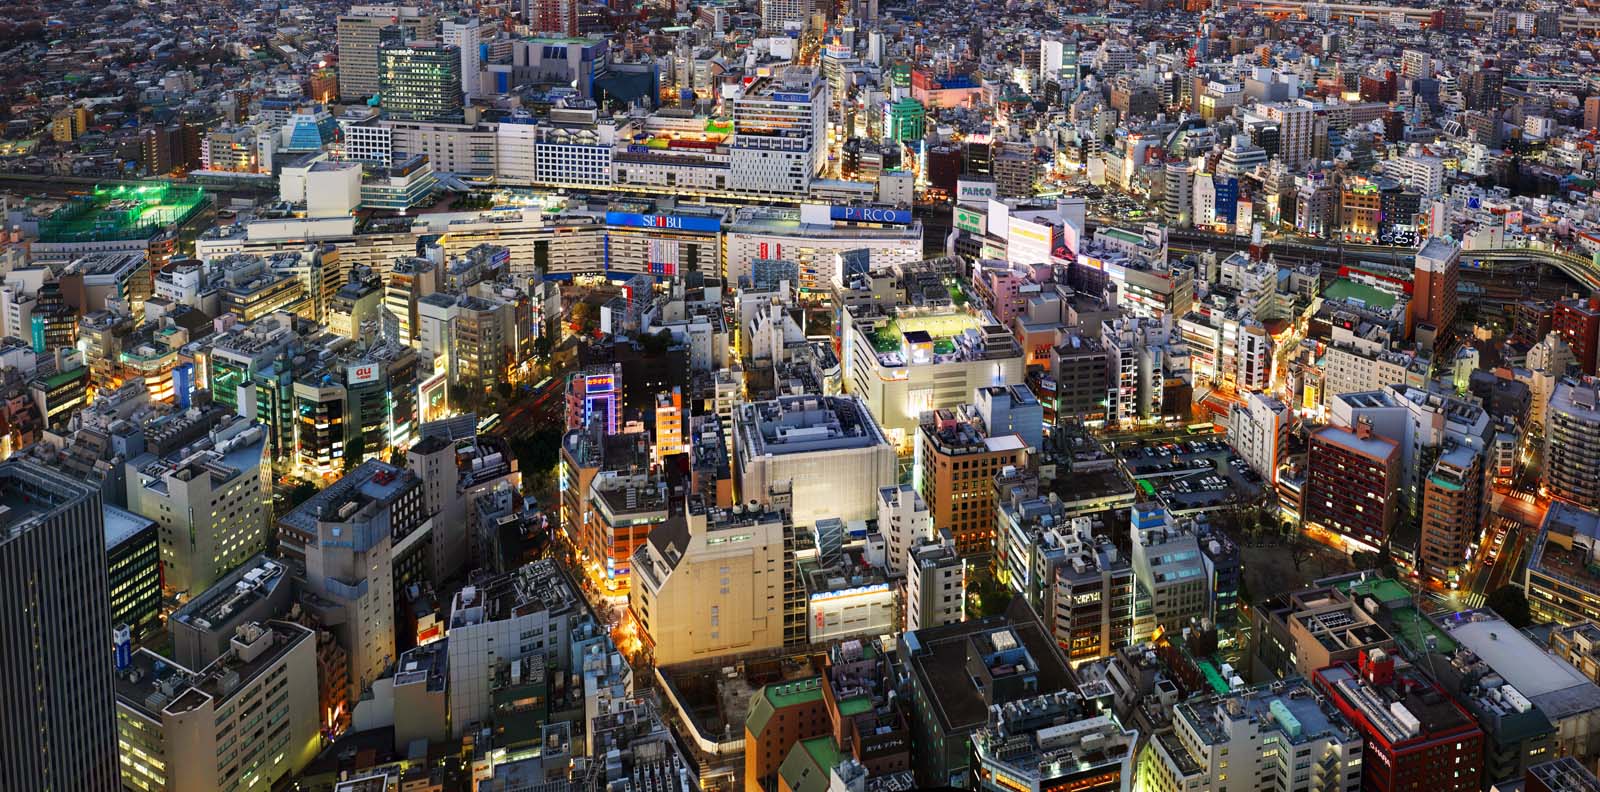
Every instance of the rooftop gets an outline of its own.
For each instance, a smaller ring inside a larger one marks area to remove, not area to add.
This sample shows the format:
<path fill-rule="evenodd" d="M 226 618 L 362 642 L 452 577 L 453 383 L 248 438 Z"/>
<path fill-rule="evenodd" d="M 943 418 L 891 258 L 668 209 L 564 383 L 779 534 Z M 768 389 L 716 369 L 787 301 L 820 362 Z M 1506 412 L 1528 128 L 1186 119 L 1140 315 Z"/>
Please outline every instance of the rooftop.
<path fill-rule="evenodd" d="M 983 643 L 992 643 L 996 634 L 1008 634 L 1036 667 L 1038 691 L 1077 690 L 1076 677 L 1064 661 L 1053 637 L 1047 633 L 1027 605 L 1019 599 L 1013 602 L 1006 614 L 904 633 L 900 639 L 906 645 L 910 671 L 918 677 L 920 689 L 934 698 L 934 707 L 947 735 L 976 729 L 985 722 L 988 710 L 983 693 L 976 687 L 968 669 L 969 649 Z"/>
<path fill-rule="evenodd" d="M 1253 687 L 1184 702 L 1176 706 L 1176 714 L 1187 722 L 1198 736 L 1210 746 L 1230 742 L 1229 724 L 1246 719 L 1262 728 L 1276 728 L 1290 744 L 1300 745 L 1313 740 L 1332 738 L 1344 742 L 1358 740 L 1358 736 L 1335 710 L 1316 694 L 1304 679 L 1294 678 L 1283 682 Z"/>
<path fill-rule="evenodd" d="M 1432 683 L 1404 677 L 1397 678 L 1395 685 L 1375 685 L 1360 676 L 1353 667 L 1342 664 L 1319 670 L 1317 674 L 1349 707 L 1361 714 L 1370 728 L 1391 746 L 1418 740 L 1435 739 L 1447 733 L 1471 729 L 1473 721 L 1455 703 Z"/>
<path fill-rule="evenodd" d="M 1357 303 L 1364 306 L 1384 310 L 1392 308 L 1398 301 L 1398 297 L 1392 293 L 1368 284 L 1361 283 L 1341 277 L 1331 282 L 1325 290 L 1323 296 L 1325 300 Z"/>
<path fill-rule="evenodd" d="M 541 611 L 563 613 L 577 607 L 578 598 L 575 588 L 552 559 L 542 559 L 492 580 L 483 586 L 466 586 L 453 597 L 450 616 L 450 629 L 514 618 Z"/>
<path fill-rule="evenodd" d="M 1442 627 L 1456 642 L 1475 655 L 1554 721 L 1600 709 L 1600 688 L 1571 665 L 1539 646 L 1491 611 L 1480 610 L 1454 614 L 1443 621 Z"/>
<path fill-rule="evenodd" d="M 109 551 L 132 538 L 147 528 L 156 525 L 155 521 L 103 502 L 102 507 L 106 545 Z"/>
<path fill-rule="evenodd" d="M 1530 552 L 1527 567 L 1533 573 L 1552 578 L 1583 590 L 1594 591 L 1600 590 L 1600 515 L 1554 500 L 1547 512 Z"/>
<path fill-rule="evenodd" d="M 752 459 L 763 456 L 821 452 L 886 445 L 886 440 L 862 402 L 855 396 L 780 396 L 777 400 L 740 405 L 735 412 L 736 441 L 741 457 Z"/>
<path fill-rule="evenodd" d="M 119 703 L 153 721 L 160 721 L 164 713 L 175 716 L 191 712 L 210 702 L 218 709 L 238 692 L 277 663 L 303 641 L 314 639 L 312 631 L 295 623 L 277 620 L 240 626 L 229 651 L 199 671 L 190 670 L 148 649 L 141 649 L 133 655 L 130 667 L 117 675 L 115 687 Z"/>
<path fill-rule="evenodd" d="M 174 612 L 172 619 L 200 630 L 208 631 L 225 626 L 232 617 L 252 604 L 271 595 L 286 579 L 286 568 L 282 562 L 269 559 L 262 555 L 258 555 L 236 569 Z"/>

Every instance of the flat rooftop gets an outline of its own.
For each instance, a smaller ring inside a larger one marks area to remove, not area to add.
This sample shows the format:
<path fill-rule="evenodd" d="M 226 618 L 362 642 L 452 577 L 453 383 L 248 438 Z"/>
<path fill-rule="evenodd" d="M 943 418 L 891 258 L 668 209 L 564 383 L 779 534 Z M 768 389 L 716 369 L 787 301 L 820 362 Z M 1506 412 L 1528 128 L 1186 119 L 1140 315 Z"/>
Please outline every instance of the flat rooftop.
<path fill-rule="evenodd" d="M 113 549 L 132 538 L 147 528 L 155 525 L 156 521 L 103 502 L 102 506 L 106 544 L 108 550 Z"/>
<path fill-rule="evenodd" d="M 933 708 L 944 723 L 946 734 L 956 734 L 979 727 L 986 722 L 988 707 L 967 670 L 969 645 L 1000 631 L 1010 631 L 1037 667 L 1038 691 L 1077 690 L 1076 676 L 1062 660 L 1053 637 L 1045 632 L 1025 603 L 1016 600 L 1004 615 L 904 633 L 901 639 L 911 648 L 908 664 L 912 673 L 918 675 L 923 691 L 938 692 Z"/>
<path fill-rule="evenodd" d="M 1397 295 L 1367 284 L 1342 278 L 1333 281 L 1328 285 L 1323 294 L 1325 300 L 1357 303 L 1361 305 L 1382 310 L 1389 310 L 1399 301 Z"/>
<path fill-rule="evenodd" d="M 219 708 L 236 693 L 278 662 L 303 641 L 314 638 L 310 630 L 295 623 L 275 620 L 258 625 L 264 633 L 257 640 L 269 642 L 258 655 L 247 660 L 241 658 L 234 647 L 202 670 L 192 670 L 145 648 L 133 654 L 130 669 L 116 676 L 115 689 L 120 703 L 153 721 L 160 722 L 163 712 L 182 714 L 203 706 L 207 700 L 215 700 Z"/>
<path fill-rule="evenodd" d="M 801 395 L 780 397 L 774 400 L 740 405 L 735 411 L 736 443 L 749 458 L 863 448 L 888 444 L 878 426 L 859 399 L 846 396 Z"/>
<path fill-rule="evenodd" d="M 1223 744 L 1229 741 L 1227 724 L 1231 720 L 1255 719 L 1263 723 L 1276 722 L 1280 731 L 1290 744 L 1299 745 L 1314 740 L 1337 735 L 1341 742 L 1358 740 L 1358 736 L 1332 707 L 1317 696 L 1305 680 L 1294 678 L 1283 682 L 1279 692 L 1273 692 L 1268 684 L 1179 703 L 1174 712 L 1193 726 L 1196 733 L 1210 745 Z M 1231 701 L 1237 701 L 1241 707 L 1237 713 L 1230 714 L 1228 708 Z"/>
<path fill-rule="evenodd" d="M 1481 610 L 1456 614 L 1444 620 L 1443 627 L 1456 642 L 1473 653 L 1527 698 L 1553 721 L 1600 709 L 1600 688 L 1570 664 L 1550 653 L 1491 611 Z"/>

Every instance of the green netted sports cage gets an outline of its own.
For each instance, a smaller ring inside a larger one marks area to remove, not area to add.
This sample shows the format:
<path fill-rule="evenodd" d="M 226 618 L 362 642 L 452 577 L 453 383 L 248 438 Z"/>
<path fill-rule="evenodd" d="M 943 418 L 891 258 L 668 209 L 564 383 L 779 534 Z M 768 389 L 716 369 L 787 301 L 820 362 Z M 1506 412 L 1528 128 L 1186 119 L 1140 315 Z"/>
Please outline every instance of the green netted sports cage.
<path fill-rule="evenodd" d="M 74 197 L 70 202 L 40 223 L 39 235 L 42 242 L 89 242 L 147 238 L 187 221 L 205 205 L 204 188 L 160 182 L 131 184 L 97 185 L 89 194 Z"/>

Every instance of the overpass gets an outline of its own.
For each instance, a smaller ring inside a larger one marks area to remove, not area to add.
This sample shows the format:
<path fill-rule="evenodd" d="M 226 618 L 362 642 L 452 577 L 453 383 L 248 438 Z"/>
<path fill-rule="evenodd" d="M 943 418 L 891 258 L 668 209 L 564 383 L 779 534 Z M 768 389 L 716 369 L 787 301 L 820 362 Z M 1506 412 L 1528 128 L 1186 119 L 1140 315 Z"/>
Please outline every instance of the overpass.
<path fill-rule="evenodd" d="M 1462 262 L 1478 262 L 1462 266 L 1463 273 L 1480 273 L 1487 276 L 1513 271 L 1526 264 L 1553 268 L 1583 286 L 1600 292 L 1600 267 L 1593 259 L 1570 252 L 1542 247 L 1511 247 L 1490 249 L 1462 250 Z M 1363 261 L 1396 265 L 1410 265 L 1414 259 L 1415 249 L 1390 246 L 1355 244 L 1333 244 L 1302 238 L 1288 238 L 1263 243 L 1265 250 L 1276 258 L 1320 263 L 1326 266 L 1342 263 L 1354 264 Z M 1184 251 L 1216 250 L 1225 251 L 1242 250 L 1250 243 L 1243 237 L 1188 231 L 1171 230 L 1168 235 L 1170 247 Z"/>
<path fill-rule="evenodd" d="M 1395 13 L 1402 14 L 1408 21 L 1421 24 L 1430 20 L 1434 12 L 1443 10 L 1443 6 L 1436 7 L 1389 5 L 1348 2 L 1318 2 L 1314 0 L 1226 0 L 1224 7 L 1267 14 L 1274 13 L 1309 17 L 1311 8 L 1325 9 L 1333 19 L 1350 18 L 1388 19 Z M 1561 30 L 1564 34 L 1579 33 L 1593 34 L 1600 30 L 1600 14 L 1560 13 Z M 1467 19 L 1485 23 L 1492 17 L 1493 11 L 1479 8 L 1470 8 L 1464 13 Z"/>

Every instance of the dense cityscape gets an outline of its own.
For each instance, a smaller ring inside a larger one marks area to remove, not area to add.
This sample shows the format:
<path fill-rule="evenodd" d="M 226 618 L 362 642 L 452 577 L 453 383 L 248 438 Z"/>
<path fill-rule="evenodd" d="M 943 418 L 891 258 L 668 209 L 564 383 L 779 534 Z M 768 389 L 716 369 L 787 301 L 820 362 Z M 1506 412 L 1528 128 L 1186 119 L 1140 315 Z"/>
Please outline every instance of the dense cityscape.
<path fill-rule="evenodd" d="M 489 0 L 136 2 L 0 0 L 0 792 L 897 792 L 947 788 L 994 792 L 1600 792 L 1600 5 L 1539 0 L 1349 0 Z"/>

